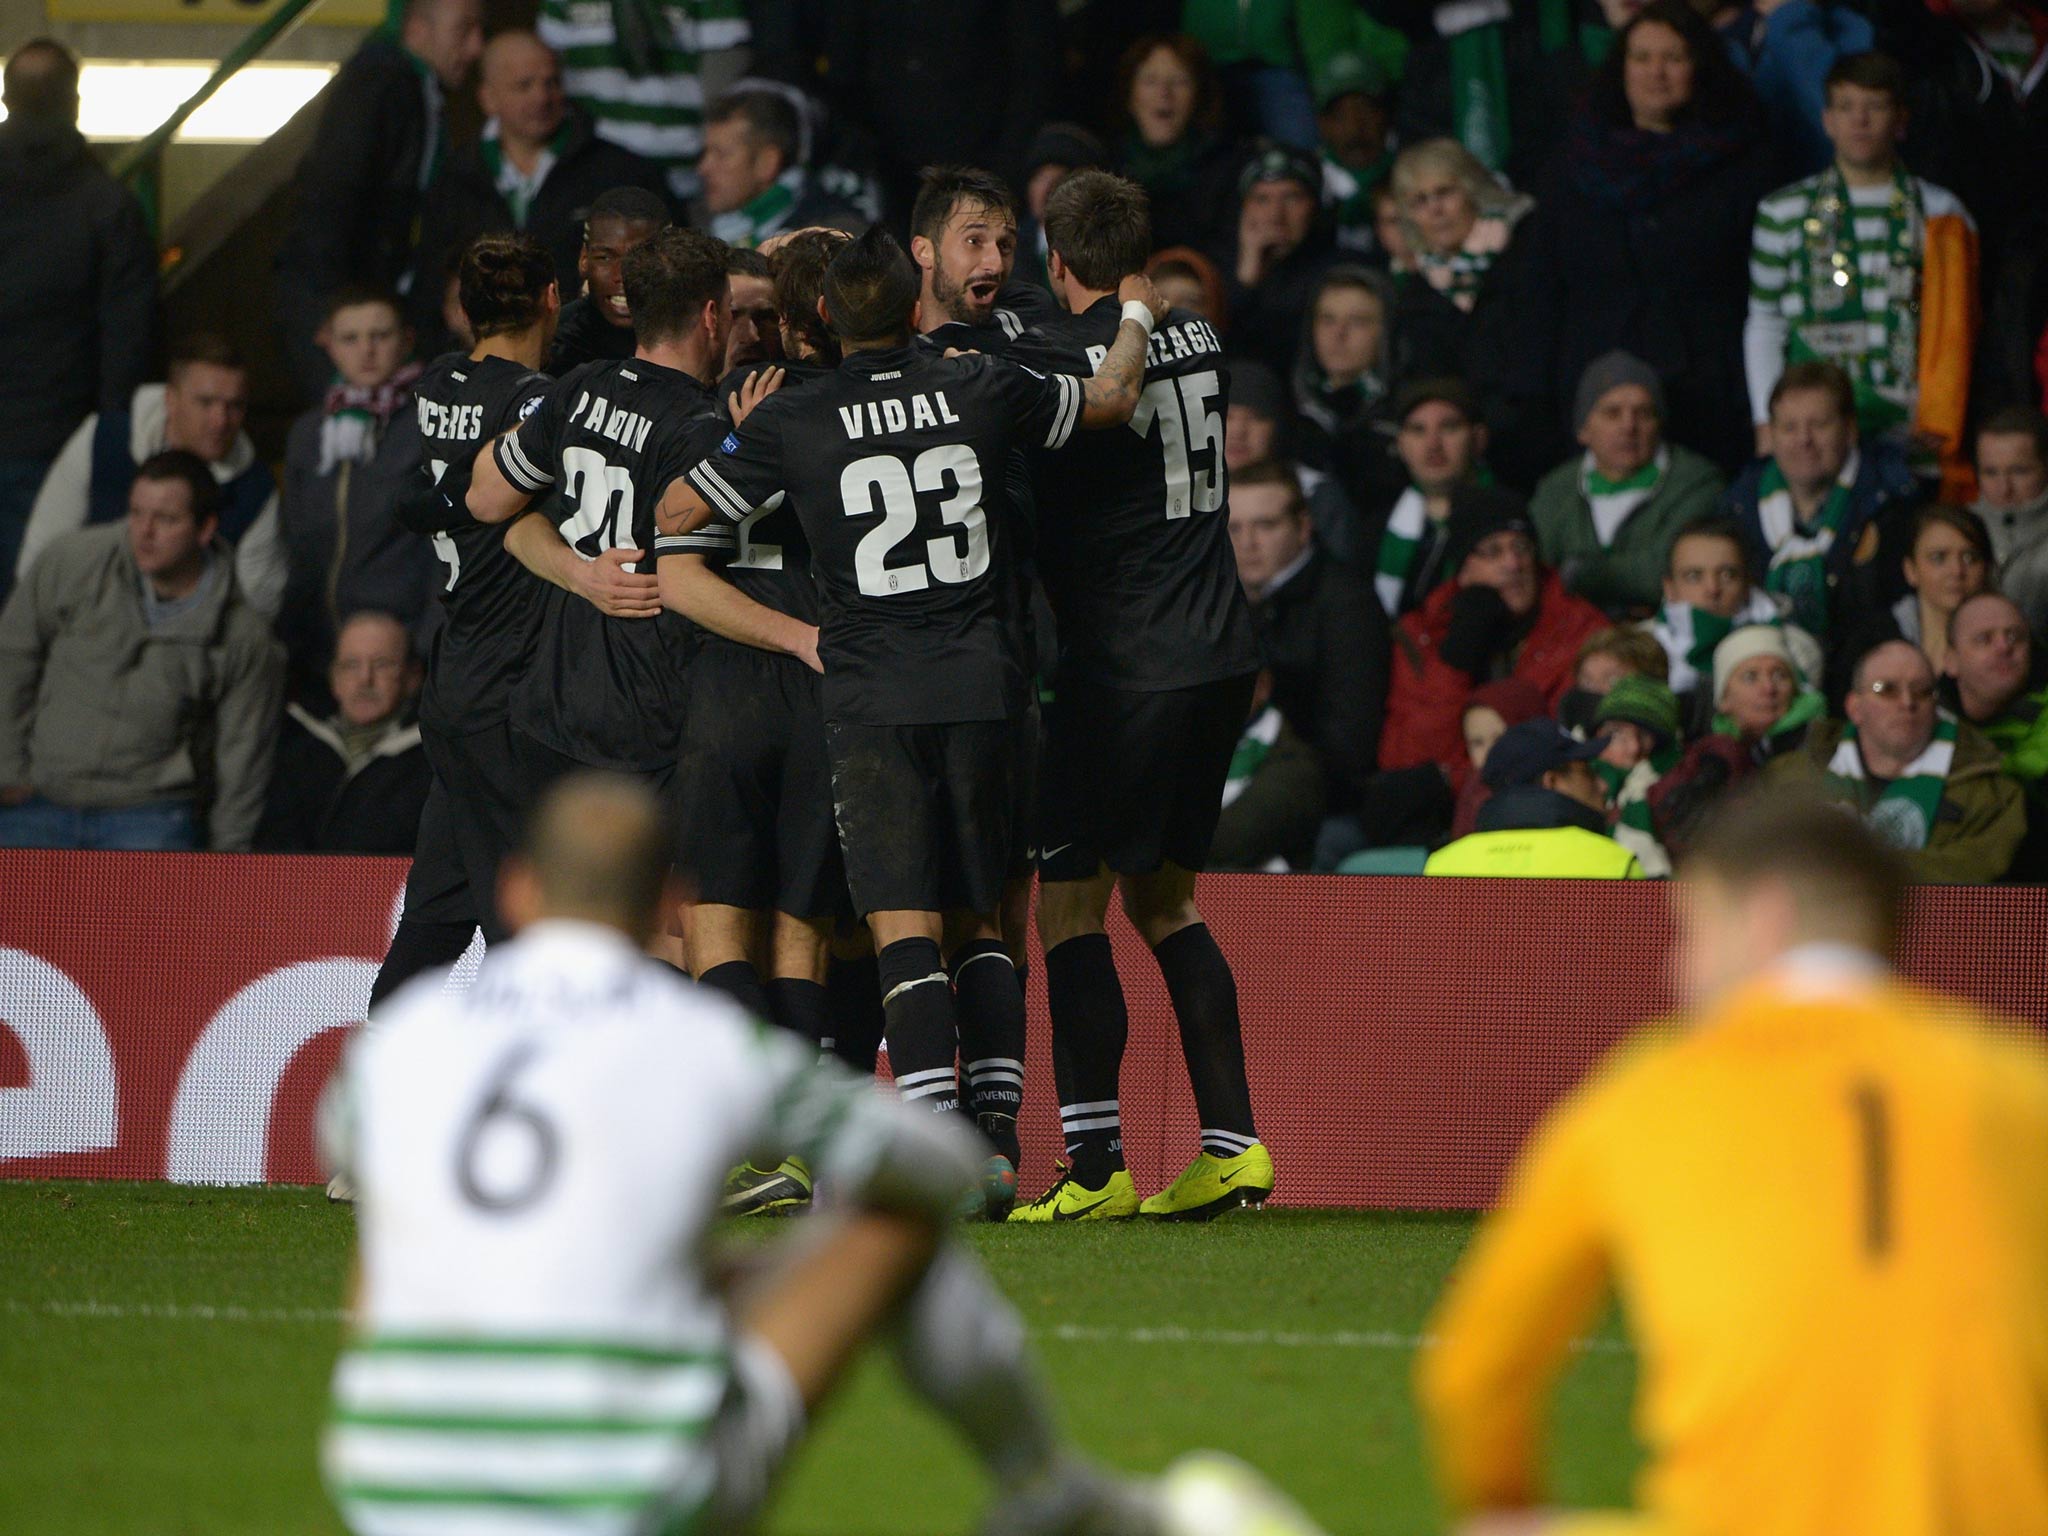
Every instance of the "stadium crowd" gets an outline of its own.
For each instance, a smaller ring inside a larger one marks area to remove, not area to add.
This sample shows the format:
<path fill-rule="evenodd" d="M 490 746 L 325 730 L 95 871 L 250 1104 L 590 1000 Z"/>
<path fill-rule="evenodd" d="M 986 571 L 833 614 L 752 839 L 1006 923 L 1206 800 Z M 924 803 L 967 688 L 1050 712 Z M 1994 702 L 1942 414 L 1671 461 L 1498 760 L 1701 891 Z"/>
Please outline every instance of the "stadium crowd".
<path fill-rule="evenodd" d="M 1110 167 L 1150 193 L 1158 289 L 1214 329 L 1228 354 L 1228 527 L 1265 660 L 1224 791 L 1215 868 L 1445 870 L 1663 875 L 1727 787 L 1754 776 L 1811 782 L 1886 830 L 1927 881 L 2041 880 L 2048 837 L 2048 260 L 2038 169 L 2048 151 L 2048 10 L 2028 0 L 1654 0 L 1094 3 L 970 0 L 948 7 L 660 0 L 651 37 L 557 0 L 486 41 L 478 0 L 417 0 L 342 68 L 303 166 L 268 305 L 306 407 L 270 461 L 247 432 L 249 337 L 180 336 L 157 363 L 151 248 L 138 211 L 76 134 L 76 60 L 41 40 L 9 58 L 0 166 L 0 496 L 0 845 L 410 852 L 430 774 L 415 715 L 453 549 L 393 516 L 422 452 L 412 390 L 428 358 L 473 344 L 455 274 L 477 236 L 518 230 L 548 251 L 564 301 L 546 370 L 634 350 L 620 263 L 671 220 L 728 243 L 733 323 L 717 373 L 782 356 L 770 245 L 804 227 L 906 226 L 924 165 L 982 163 L 1018 190 L 969 286 L 1044 284 L 1046 199 L 1073 170 Z M 482 134 L 457 143 L 450 101 L 474 87 Z"/>

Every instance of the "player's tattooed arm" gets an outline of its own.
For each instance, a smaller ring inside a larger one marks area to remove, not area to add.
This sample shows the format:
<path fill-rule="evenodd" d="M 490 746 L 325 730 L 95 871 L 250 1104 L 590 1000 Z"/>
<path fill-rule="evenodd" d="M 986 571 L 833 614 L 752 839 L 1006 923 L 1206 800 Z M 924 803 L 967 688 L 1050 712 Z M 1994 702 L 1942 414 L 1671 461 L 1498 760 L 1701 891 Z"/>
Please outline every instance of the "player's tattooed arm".
<path fill-rule="evenodd" d="M 1137 406 L 1141 391 L 1150 329 L 1127 317 L 1120 323 L 1114 343 L 1092 377 L 1083 381 L 1083 401 L 1080 424 L 1084 429 L 1099 429 L 1127 424 Z M 1143 304 L 1156 323 L 1164 318 L 1169 306 L 1149 279 L 1136 273 L 1123 279 L 1118 294 L 1120 302 Z"/>
<path fill-rule="evenodd" d="M 497 442 L 493 439 L 482 444 L 475 458 L 466 506 L 472 517 L 482 523 L 503 523 L 524 511 L 532 500 L 532 494 L 513 485 L 506 477 L 495 457 Z"/>
<path fill-rule="evenodd" d="M 817 653 L 818 628 L 754 601 L 713 569 L 704 555 L 668 552 L 660 561 L 658 577 L 662 604 L 723 638 L 758 649 L 797 657 L 813 670 L 823 672 Z"/>
<path fill-rule="evenodd" d="M 686 479 L 679 478 L 670 483 L 656 507 L 656 525 L 658 534 L 663 537 L 677 537 L 696 532 L 713 520 L 713 509 Z"/>
<path fill-rule="evenodd" d="M 652 618 L 662 610 L 656 577 L 624 568 L 646 558 L 643 551 L 630 548 L 608 549 L 593 560 L 585 560 L 563 540 L 559 531 L 544 517 L 535 515 L 518 517 L 505 532 L 505 548 L 534 575 L 590 603 L 607 616 L 621 618 Z"/>

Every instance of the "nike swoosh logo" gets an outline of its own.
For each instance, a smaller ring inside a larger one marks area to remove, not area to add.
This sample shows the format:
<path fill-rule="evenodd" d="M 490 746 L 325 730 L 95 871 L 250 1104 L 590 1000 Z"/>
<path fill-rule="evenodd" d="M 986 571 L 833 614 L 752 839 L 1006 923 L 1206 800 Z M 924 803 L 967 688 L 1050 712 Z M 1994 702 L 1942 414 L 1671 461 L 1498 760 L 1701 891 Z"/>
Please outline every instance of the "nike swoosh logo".
<path fill-rule="evenodd" d="M 1244 1169 L 1237 1169 L 1220 1176 L 1219 1182 L 1227 1187 L 1233 1184 L 1239 1176 L 1250 1170 Z"/>
<path fill-rule="evenodd" d="M 1102 1206 L 1108 1204 L 1113 1197 L 1105 1196 L 1088 1205 L 1065 1212 L 1056 1213 L 1055 1219 L 1062 1220 L 1072 1220 L 1077 1219 Z"/>
<path fill-rule="evenodd" d="M 1041 861 L 1049 859 L 1073 846 L 1070 841 L 1050 848 L 1044 848 L 1039 851 L 1038 857 Z"/>

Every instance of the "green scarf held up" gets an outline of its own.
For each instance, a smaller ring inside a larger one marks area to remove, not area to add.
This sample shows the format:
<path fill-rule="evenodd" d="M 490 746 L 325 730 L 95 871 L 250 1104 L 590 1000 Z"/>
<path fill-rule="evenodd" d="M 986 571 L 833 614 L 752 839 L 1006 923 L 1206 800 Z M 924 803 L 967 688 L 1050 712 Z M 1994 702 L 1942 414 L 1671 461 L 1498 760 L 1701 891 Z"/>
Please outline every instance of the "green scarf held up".
<path fill-rule="evenodd" d="M 1503 24 L 1490 23 L 1459 32 L 1447 39 L 1453 98 L 1453 120 L 1457 137 L 1489 170 L 1498 173 L 1506 164 L 1512 148 Z"/>
<path fill-rule="evenodd" d="M 1927 847 L 1953 761 L 1958 729 L 1955 716 L 1940 710 L 1931 742 L 1881 793 L 1862 813 L 1867 825 L 1890 845 L 1905 852 Z M 1857 744 L 1854 723 L 1848 725 L 1827 767 L 1826 776 L 1829 786 L 1861 806 L 1869 777 Z"/>

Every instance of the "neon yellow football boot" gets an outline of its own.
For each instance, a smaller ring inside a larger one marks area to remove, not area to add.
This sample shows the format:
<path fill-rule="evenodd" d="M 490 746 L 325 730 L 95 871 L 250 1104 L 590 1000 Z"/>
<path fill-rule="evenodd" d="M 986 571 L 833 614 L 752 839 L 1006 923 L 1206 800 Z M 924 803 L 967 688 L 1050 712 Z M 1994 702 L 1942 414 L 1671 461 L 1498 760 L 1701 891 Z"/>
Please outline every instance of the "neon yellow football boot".
<path fill-rule="evenodd" d="M 1275 1177 L 1271 1156 L 1261 1143 L 1254 1142 L 1247 1150 L 1229 1158 L 1219 1158 L 1202 1151 L 1169 1187 L 1145 1199 L 1139 1208 L 1142 1215 L 1159 1219 L 1205 1221 L 1243 1206 L 1261 1206 L 1274 1189 Z"/>
<path fill-rule="evenodd" d="M 810 1203 L 812 1196 L 812 1172 L 802 1159 L 792 1156 L 771 1169 L 760 1169 L 750 1164 L 739 1167 L 728 1176 L 721 1204 L 723 1214 L 727 1216 L 787 1215 L 799 1212 Z"/>
<path fill-rule="evenodd" d="M 1092 1190 L 1074 1180 L 1071 1165 L 1061 1164 L 1059 1176 L 1051 1188 L 1038 1199 L 1011 1211 L 1007 1220 L 1014 1222 L 1039 1223 L 1087 1220 L 1125 1220 L 1137 1215 L 1139 1203 L 1135 1185 L 1128 1171 L 1120 1169 L 1111 1174 L 1103 1186 Z"/>

